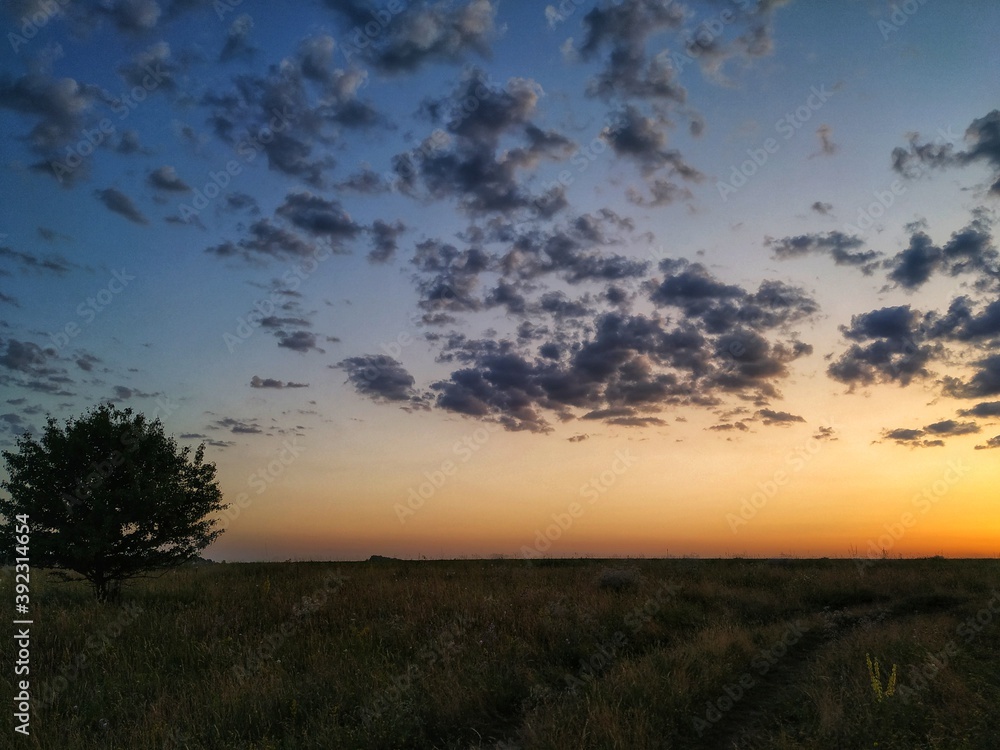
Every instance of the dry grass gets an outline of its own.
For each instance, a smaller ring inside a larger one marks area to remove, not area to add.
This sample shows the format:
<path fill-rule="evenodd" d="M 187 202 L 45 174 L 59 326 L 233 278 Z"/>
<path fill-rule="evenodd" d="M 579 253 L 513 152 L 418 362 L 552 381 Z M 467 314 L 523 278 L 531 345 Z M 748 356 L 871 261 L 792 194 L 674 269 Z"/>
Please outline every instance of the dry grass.
<path fill-rule="evenodd" d="M 852 561 L 669 560 L 617 561 L 494 561 L 235 564 L 188 568 L 132 585 L 119 606 L 98 606 L 86 590 L 33 575 L 32 679 L 36 697 L 31 739 L 17 746 L 66 750 L 119 749 L 500 748 L 1000 748 L 1000 730 L 993 718 L 1000 695 L 1000 608 L 978 632 L 959 627 L 984 609 L 1000 585 L 998 561 L 883 561 L 859 575 Z M 864 654 L 877 656 L 886 671 L 898 664 L 900 690 L 880 702 L 874 700 Z M 949 643 L 954 653 L 922 686 L 910 676 L 914 668 L 929 669 L 931 655 L 948 654 Z M 11 576 L 4 575 L 2 597 L 11 601 Z M 9 661 L 0 681 L 12 688 Z"/>

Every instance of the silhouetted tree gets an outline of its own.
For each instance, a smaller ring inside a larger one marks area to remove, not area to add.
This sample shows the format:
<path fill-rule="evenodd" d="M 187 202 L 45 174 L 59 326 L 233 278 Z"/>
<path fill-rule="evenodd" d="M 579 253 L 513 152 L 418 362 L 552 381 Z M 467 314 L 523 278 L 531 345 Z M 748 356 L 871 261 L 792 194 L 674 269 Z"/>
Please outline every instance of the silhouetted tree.
<path fill-rule="evenodd" d="M 225 508 L 215 477 L 215 464 L 204 462 L 204 443 L 192 455 L 189 446 L 179 450 L 175 440 L 165 435 L 159 419 L 151 421 L 128 408 L 121 410 L 103 403 L 76 420 L 68 420 L 62 429 L 51 416 L 38 442 L 28 432 L 17 439 L 17 452 L 2 452 L 10 478 L 0 483 L 10 498 L 0 497 L 0 535 L 10 541 L 16 516 L 27 515 L 30 532 L 30 558 L 32 567 L 55 568 L 66 580 L 77 580 L 64 571 L 72 571 L 91 583 L 99 601 L 117 599 L 123 580 L 184 563 L 194 557 L 222 533 L 208 516 Z"/>

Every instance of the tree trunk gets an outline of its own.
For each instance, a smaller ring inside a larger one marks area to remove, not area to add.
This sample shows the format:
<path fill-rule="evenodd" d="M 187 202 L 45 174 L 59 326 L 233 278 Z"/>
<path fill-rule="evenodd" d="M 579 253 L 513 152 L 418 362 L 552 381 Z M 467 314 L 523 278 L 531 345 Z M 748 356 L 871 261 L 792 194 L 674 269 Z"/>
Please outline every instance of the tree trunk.
<path fill-rule="evenodd" d="M 97 600 L 103 603 L 108 603 L 117 602 L 120 598 L 121 584 L 120 580 L 101 577 L 93 579 L 93 583 Z"/>

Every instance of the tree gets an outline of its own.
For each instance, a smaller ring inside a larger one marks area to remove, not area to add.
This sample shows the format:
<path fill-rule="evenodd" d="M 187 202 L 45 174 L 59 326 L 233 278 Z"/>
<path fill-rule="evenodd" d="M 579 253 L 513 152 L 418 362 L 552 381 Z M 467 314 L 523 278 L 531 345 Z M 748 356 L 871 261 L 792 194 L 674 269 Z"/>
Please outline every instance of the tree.
<path fill-rule="evenodd" d="M 0 497 L 0 533 L 6 541 L 12 538 L 16 516 L 28 516 L 30 559 L 34 567 L 58 569 L 64 578 L 74 580 L 64 572 L 72 571 L 91 583 L 100 601 L 117 599 L 122 581 L 191 560 L 222 533 L 208 516 L 227 508 L 215 479 L 215 465 L 204 461 L 204 443 L 192 455 L 189 446 L 179 450 L 175 440 L 165 435 L 159 418 L 152 421 L 128 408 L 121 410 L 103 403 L 76 420 L 68 420 L 62 429 L 51 416 L 38 442 L 28 432 L 17 439 L 17 452 L 2 452 L 9 478 L 0 485 L 11 497 Z"/>

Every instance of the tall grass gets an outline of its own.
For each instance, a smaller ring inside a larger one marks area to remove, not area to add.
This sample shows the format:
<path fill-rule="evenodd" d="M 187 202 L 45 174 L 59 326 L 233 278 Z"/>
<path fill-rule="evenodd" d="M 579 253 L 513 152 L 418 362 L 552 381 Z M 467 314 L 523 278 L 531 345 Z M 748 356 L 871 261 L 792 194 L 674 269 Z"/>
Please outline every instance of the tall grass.
<path fill-rule="evenodd" d="M 98 605 L 87 589 L 33 574 L 32 735 L 15 746 L 70 750 L 115 749 L 293 750 L 339 748 L 977 748 L 1000 748 L 995 708 L 1000 702 L 1000 609 L 978 630 L 959 629 L 982 613 L 1000 585 L 998 561 L 881 561 L 860 577 L 852 561 L 671 560 L 534 562 L 494 561 L 228 564 L 186 568 L 129 585 L 120 605 Z M 880 701 L 874 700 L 866 653 L 898 668 L 898 688 Z M 0 682 L 13 693 L 13 668 L 7 658 Z M 12 602 L 11 575 L 4 575 L 1 597 Z"/>

